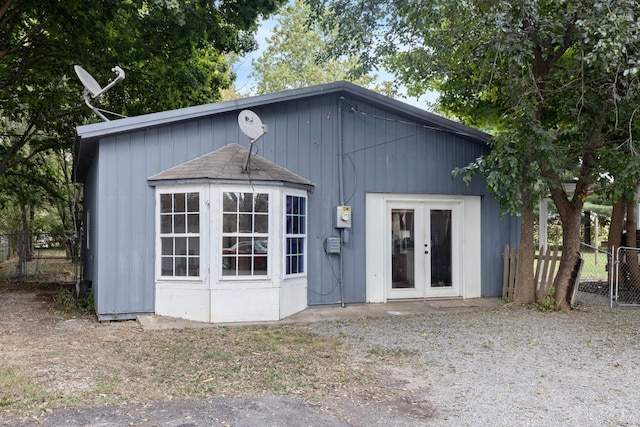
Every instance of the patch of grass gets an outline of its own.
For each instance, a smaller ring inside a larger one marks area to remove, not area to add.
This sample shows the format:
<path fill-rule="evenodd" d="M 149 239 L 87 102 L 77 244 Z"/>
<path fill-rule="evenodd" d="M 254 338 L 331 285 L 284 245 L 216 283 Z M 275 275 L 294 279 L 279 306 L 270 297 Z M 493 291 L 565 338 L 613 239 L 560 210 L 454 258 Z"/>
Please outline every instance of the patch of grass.
<path fill-rule="evenodd" d="M 30 377 L 31 373 L 8 384 L 0 383 L 0 390 L 16 390 L 10 395 L 4 396 L 4 406 L 14 410 L 27 410 L 79 405 L 97 405 L 126 401 L 160 401 L 173 398 L 201 397 L 210 395 L 225 396 L 260 396 L 277 394 L 299 396 L 310 401 L 318 401 L 327 396 L 360 391 L 362 383 L 374 388 L 380 380 L 366 361 L 356 360 L 350 355 L 348 346 L 336 339 L 320 337 L 302 328 L 286 326 L 267 326 L 150 331 L 142 331 L 135 322 L 119 322 L 87 332 L 74 332 L 64 339 L 51 337 L 51 344 L 76 340 L 82 344 L 75 347 L 60 345 L 58 349 L 46 347 L 46 358 L 56 357 L 56 369 L 49 371 L 46 377 Z M 38 363 L 28 359 L 17 360 L 28 373 L 28 366 Z M 11 387 L 14 383 L 40 385 L 24 388 Z M 82 387 L 76 386 L 71 377 L 81 379 Z M 402 357 L 400 352 L 392 357 Z"/>
<path fill-rule="evenodd" d="M 19 368 L 4 366 L 0 368 L 0 407 L 9 408 L 17 406 L 21 408 L 31 408 L 36 407 L 44 402 L 48 402 L 55 397 L 54 394 L 49 392 L 31 377 L 27 368 Z"/>
<path fill-rule="evenodd" d="M 548 291 L 546 296 L 542 300 L 535 303 L 532 307 L 533 310 L 544 312 L 552 312 L 556 311 L 555 292 L 555 287 L 551 286 Z"/>

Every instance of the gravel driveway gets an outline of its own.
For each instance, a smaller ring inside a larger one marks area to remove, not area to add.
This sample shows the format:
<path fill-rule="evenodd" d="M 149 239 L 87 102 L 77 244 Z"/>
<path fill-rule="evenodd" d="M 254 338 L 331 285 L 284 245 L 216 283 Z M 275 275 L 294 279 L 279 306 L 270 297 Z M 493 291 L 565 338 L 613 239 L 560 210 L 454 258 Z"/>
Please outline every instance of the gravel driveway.
<path fill-rule="evenodd" d="M 366 366 L 387 383 L 385 395 L 366 394 L 333 396 L 326 401 L 311 405 L 294 396 L 277 396 L 238 398 L 175 399 L 170 402 L 126 403 L 114 406 L 55 409 L 28 420 L 0 413 L 0 425 L 90 426 L 99 427 L 126 425 L 157 426 L 364 426 L 640 426 L 640 390 L 638 369 L 640 362 L 640 312 L 635 309 L 587 305 L 571 313 L 542 313 L 522 308 L 505 306 L 492 309 L 435 312 L 418 314 L 389 311 L 386 316 L 317 322 L 289 326 L 304 329 L 351 344 L 354 365 Z M 21 307 L 0 330 L 8 334 L 55 333 L 60 320 L 43 310 L 26 294 L 4 294 L 1 299 L 12 307 Z"/>
<path fill-rule="evenodd" d="M 396 317 L 313 324 L 308 327 L 316 333 L 337 336 L 354 345 L 364 354 L 386 354 L 405 355 L 407 362 L 396 368 L 398 377 L 406 379 L 404 387 L 412 390 L 419 401 L 435 408 L 435 419 L 416 424 L 444 426 L 552 426 L 640 426 L 640 311 L 628 308 L 585 307 L 570 313 L 543 313 L 520 308 L 504 307 L 498 310 Z"/>

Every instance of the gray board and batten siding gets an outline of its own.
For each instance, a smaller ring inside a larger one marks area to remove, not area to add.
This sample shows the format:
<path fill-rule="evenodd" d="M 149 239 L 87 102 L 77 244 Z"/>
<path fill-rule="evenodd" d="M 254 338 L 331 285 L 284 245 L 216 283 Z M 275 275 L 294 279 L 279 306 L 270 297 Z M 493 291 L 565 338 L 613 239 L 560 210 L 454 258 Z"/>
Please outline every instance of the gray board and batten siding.
<path fill-rule="evenodd" d="M 453 168 L 467 165 L 488 151 L 486 134 L 346 82 L 336 83 L 81 126 L 77 129 L 75 170 L 77 181 L 84 183 L 87 221 L 84 253 L 86 277 L 94 281 L 98 317 L 127 318 L 154 311 L 154 190 L 147 180 L 151 176 L 232 143 L 248 147 L 249 142 L 238 126 L 238 113 L 244 109 L 254 110 L 269 130 L 254 147 L 260 155 L 314 183 L 315 188 L 308 198 L 308 241 L 307 260 L 309 305 L 340 303 L 337 257 L 324 254 L 323 243 L 327 237 L 340 235 L 335 228 L 335 208 L 339 203 L 339 141 L 343 143 L 344 200 L 353 212 L 350 239 L 342 248 L 344 303 L 361 303 L 366 301 L 365 274 L 365 197 L 368 193 L 475 195 L 481 198 L 482 272 L 482 296 L 501 295 L 502 265 L 500 255 L 505 244 L 513 244 L 517 236 L 517 221 L 507 216 L 500 218 L 498 202 L 488 194 L 484 181 L 478 177 L 468 186 L 459 178 L 451 179 Z"/>

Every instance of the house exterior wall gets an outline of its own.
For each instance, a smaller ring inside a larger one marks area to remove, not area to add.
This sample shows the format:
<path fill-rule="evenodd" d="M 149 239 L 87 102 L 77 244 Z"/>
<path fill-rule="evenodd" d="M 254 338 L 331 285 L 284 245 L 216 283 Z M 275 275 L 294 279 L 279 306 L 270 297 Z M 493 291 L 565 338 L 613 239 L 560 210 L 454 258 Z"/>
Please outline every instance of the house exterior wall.
<path fill-rule="evenodd" d="M 451 179 L 451 172 L 455 167 L 464 166 L 489 150 L 482 142 L 459 134 L 407 123 L 413 121 L 388 109 L 372 105 L 362 98 L 345 96 L 341 101 L 337 93 L 250 106 L 268 127 L 268 132 L 255 146 L 262 156 L 313 182 L 316 188 L 308 197 L 308 305 L 337 303 L 342 299 L 335 272 L 339 270 L 337 257 L 324 254 L 323 243 L 328 236 L 339 236 L 334 224 L 340 189 L 338 158 L 339 142 L 343 141 L 344 202 L 352 207 L 353 216 L 349 242 L 343 246 L 344 284 L 344 303 L 366 302 L 365 224 L 365 198 L 367 193 L 438 194 L 481 196 L 482 250 L 482 296 L 496 296 L 501 294 L 501 251 L 505 244 L 514 242 L 516 237 L 515 222 L 511 218 L 499 219 L 497 202 L 487 194 L 485 182 L 477 177 L 468 187 L 461 178 Z M 89 173 L 86 184 L 87 196 L 95 210 L 94 219 L 100 239 L 95 256 L 100 256 L 100 268 L 91 270 L 97 291 L 99 318 L 123 318 L 154 310 L 154 189 L 148 185 L 147 178 L 171 167 L 235 142 L 248 146 L 248 138 L 240 133 L 237 120 L 240 109 L 109 137 L 100 140 L 100 151 L 92 167 L 96 172 L 95 181 Z M 339 103 L 343 104 L 341 124 L 339 120 Z"/>

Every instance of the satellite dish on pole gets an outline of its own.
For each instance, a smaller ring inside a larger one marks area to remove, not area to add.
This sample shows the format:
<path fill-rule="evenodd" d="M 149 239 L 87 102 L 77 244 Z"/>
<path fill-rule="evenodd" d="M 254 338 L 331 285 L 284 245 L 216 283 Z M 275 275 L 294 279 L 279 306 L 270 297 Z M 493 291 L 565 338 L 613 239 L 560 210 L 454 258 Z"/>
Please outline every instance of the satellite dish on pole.
<path fill-rule="evenodd" d="M 261 120 L 257 114 L 250 110 L 243 110 L 239 113 L 238 122 L 240 129 L 245 135 L 249 137 L 250 141 L 249 153 L 243 167 L 244 172 L 248 172 L 249 163 L 253 145 L 260 138 L 268 131 L 267 126 L 263 124 Z"/>
<path fill-rule="evenodd" d="M 83 95 L 86 105 L 97 115 L 104 121 L 110 121 L 103 113 L 104 112 L 121 117 L 125 117 L 120 114 L 100 109 L 90 104 L 89 99 L 96 99 L 103 95 L 106 91 L 125 78 L 125 72 L 118 66 L 116 66 L 111 70 L 117 74 L 116 78 L 107 85 L 106 87 L 102 88 L 92 75 L 79 65 L 75 65 L 74 69 L 79 79 L 84 87 Z"/>

